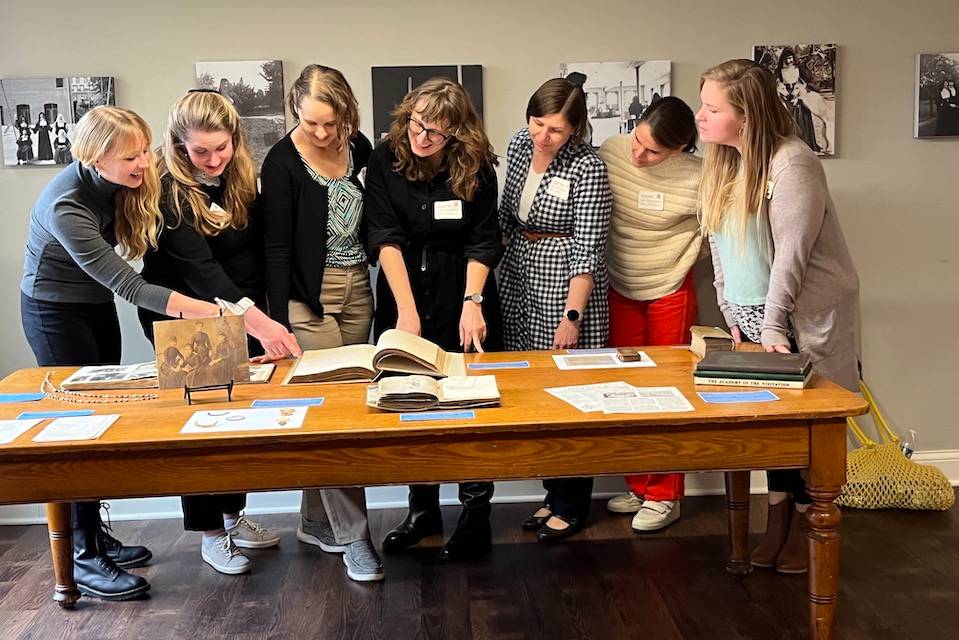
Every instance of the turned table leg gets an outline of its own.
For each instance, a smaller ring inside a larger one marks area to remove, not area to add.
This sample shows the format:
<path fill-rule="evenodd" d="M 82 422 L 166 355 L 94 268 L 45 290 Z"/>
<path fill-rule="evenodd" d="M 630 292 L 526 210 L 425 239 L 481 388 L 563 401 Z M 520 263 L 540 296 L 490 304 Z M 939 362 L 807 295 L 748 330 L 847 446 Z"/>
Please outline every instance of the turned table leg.
<path fill-rule="evenodd" d="M 73 571 L 72 520 L 70 503 L 46 503 L 46 512 L 56 583 L 53 599 L 63 608 L 72 608 L 81 595 L 76 587 Z"/>
<path fill-rule="evenodd" d="M 749 547 L 748 543 L 749 525 L 749 489 L 750 471 L 738 471 L 736 472 L 726 472 L 725 476 L 729 529 L 731 547 L 730 556 L 726 566 L 727 571 L 734 574 L 745 575 L 753 570 L 749 560 Z"/>
<path fill-rule="evenodd" d="M 807 491 L 813 501 L 806 514 L 810 524 L 808 594 L 810 605 L 810 623 L 811 637 L 817 640 L 825 640 L 833 637 L 839 581 L 839 562 L 840 538 L 837 529 L 841 519 L 840 511 L 834 503 L 845 480 L 846 460 L 846 425 L 845 420 L 813 423 L 810 436 L 811 454 L 809 485 Z"/>

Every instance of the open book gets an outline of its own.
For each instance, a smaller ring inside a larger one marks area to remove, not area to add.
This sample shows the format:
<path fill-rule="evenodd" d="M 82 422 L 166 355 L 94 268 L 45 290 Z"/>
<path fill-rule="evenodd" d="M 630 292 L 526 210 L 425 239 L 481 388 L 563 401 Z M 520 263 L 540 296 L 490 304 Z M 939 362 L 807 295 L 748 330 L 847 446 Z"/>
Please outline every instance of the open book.
<path fill-rule="evenodd" d="M 158 388 L 158 382 L 156 361 L 129 365 L 103 365 L 82 367 L 62 382 L 60 386 L 68 390 L 113 390 Z M 267 383 L 276 367 L 274 363 L 256 364 L 250 363 L 250 383 Z M 238 385 L 246 382 L 237 382 Z"/>
<path fill-rule="evenodd" d="M 376 345 L 365 344 L 306 351 L 292 366 L 283 384 L 343 382 L 370 382 L 376 380 L 384 370 L 409 374 L 421 374 L 440 378 L 454 375 L 465 376 L 466 371 L 463 354 L 446 352 L 428 340 L 409 333 L 391 329 L 381 335 Z"/>
<path fill-rule="evenodd" d="M 384 377 L 379 382 L 368 386 L 367 391 L 366 404 L 371 407 L 389 411 L 413 412 L 434 409 L 450 409 L 498 406 L 500 402 L 500 396 L 494 375 L 473 376 L 453 376 L 438 380 L 422 375 Z"/>

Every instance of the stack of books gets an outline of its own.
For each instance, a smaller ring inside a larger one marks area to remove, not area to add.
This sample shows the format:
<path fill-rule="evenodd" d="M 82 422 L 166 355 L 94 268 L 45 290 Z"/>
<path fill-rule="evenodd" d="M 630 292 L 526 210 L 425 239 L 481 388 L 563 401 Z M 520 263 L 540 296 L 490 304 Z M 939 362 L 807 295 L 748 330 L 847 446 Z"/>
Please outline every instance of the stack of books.
<path fill-rule="evenodd" d="M 722 328 L 695 325 L 690 328 L 691 336 L 691 343 L 689 349 L 701 358 L 714 351 L 731 351 L 735 349 L 735 344 L 732 336 Z"/>
<path fill-rule="evenodd" d="M 812 363 L 808 353 L 773 353 L 750 351 L 716 351 L 708 353 L 696 366 L 694 372 L 694 383 L 703 385 L 744 386 L 801 389 L 806 387 L 812 375 Z"/>

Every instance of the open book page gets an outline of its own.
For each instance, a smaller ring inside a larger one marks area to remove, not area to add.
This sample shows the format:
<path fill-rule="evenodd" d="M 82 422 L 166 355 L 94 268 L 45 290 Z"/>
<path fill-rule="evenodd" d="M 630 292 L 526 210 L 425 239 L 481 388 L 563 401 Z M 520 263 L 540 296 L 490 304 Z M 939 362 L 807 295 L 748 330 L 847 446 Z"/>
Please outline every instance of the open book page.
<path fill-rule="evenodd" d="M 320 382 L 328 380 L 344 381 L 349 380 L 372 380 L 377 373 L 374 365 L 375 345 L 359 344 L 326 349 L 304 351 L 303 355 L 291 368 L 284 383 L 297 382 Z"/>
<path fill-rule="evenodd" d="M 436 380 L 428 376 L 418 375 L 411 375 L 409 376 L 399 376 L 387 377 L 380 379 L 378 384 L 380 396 L 389 395 L 428 394 L 434 397 L 438 398 L 440 393 L 439 386 Z"/>
<path fill-rule="evenodd" d="M 481 376 L 451 376 L 438 381 L 440 404 L 480 400 L 498 400 L 500 396 L 494 375 L 483 375 Z"/>
<path fill-rule="evenodd" d="M 155 362 L 126 365 L 102 365 L 82 367 L 62 382 L 61 386 L 66 389 L 107 389 L 148 388 L 157 386 L 157 370 Z"/>
<path fill-rule="evenodd" d="M 466 375 L 464 355 L 445 352 L 436 345 L 421 337 L 393 329 L 384 332 L 378 341 L 375 364 L 378 369 L 416 374 L 443 375 Z"/>

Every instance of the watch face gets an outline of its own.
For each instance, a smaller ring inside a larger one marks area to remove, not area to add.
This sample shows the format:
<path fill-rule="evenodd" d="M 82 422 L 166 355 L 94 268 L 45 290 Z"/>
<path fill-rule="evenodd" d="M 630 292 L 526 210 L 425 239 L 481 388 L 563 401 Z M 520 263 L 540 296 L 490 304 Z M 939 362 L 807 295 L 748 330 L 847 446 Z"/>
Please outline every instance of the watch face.
<path fill-rule="evenodd" d="M 580 313 L 576 310 L 571 309 L 566 312 L 566 318 L 574 322 L 580 319 Z"/>
<path fill-rule="evenodd" d="M 465 300 L 471 301 L 477 304 L 481 304 L 484 299 L 481 293 L 475 293 L 465 297 L 464 301 Z"/>

